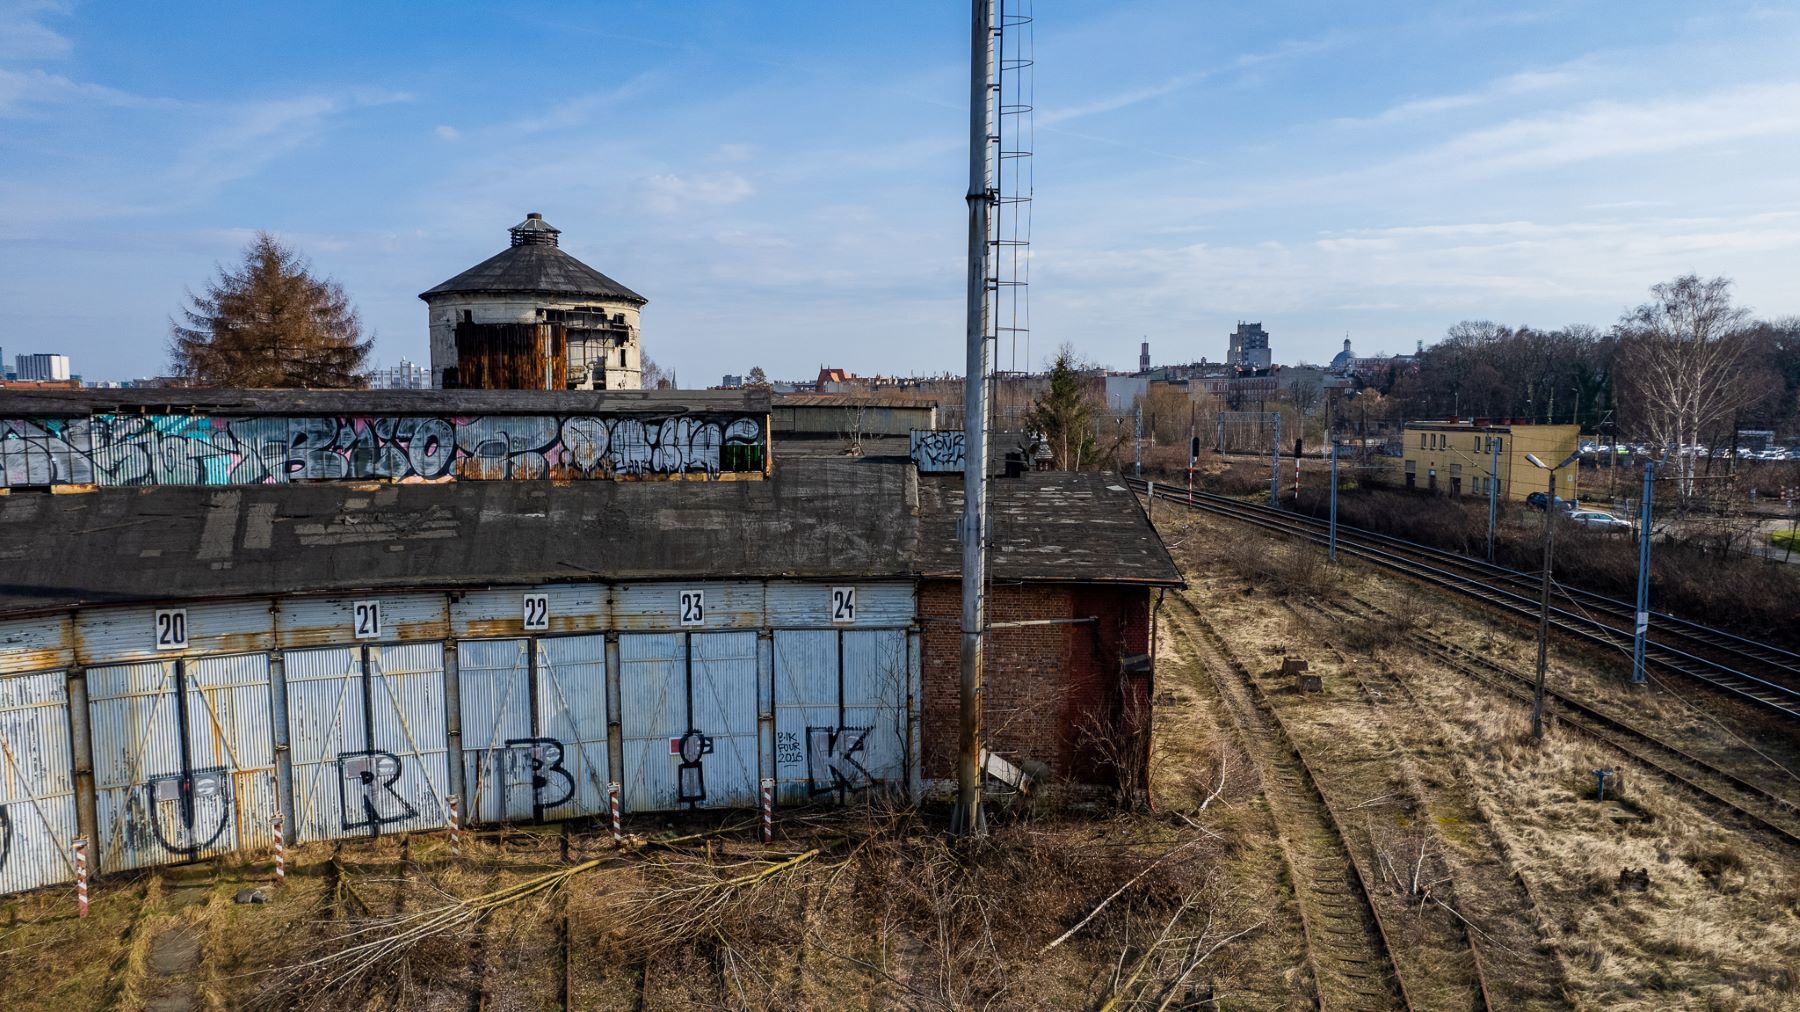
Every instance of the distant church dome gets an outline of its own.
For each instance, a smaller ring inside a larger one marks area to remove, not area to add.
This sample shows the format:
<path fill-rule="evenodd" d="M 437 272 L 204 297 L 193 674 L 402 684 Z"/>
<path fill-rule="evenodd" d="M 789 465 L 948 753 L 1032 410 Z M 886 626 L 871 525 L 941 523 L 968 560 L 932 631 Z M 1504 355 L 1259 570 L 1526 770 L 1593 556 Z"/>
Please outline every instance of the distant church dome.
<path fill-rule="evenodd" d="M 1354 359 L 1351 347 L 1351 340 L 1347 337 L 1343 343 L 1343 350 L 1332 359 L 1328 367 L 1329 371 L 1340 373 L 1347 371 Z"/>

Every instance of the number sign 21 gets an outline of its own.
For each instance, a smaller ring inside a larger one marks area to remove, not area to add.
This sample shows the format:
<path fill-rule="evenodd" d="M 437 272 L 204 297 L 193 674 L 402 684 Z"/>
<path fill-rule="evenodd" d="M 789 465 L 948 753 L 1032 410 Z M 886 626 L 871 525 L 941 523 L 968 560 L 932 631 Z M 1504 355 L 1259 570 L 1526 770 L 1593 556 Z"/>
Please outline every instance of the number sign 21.
<path fill-rule="evenodd" d="M 379 639 L 382 634 L 382 619 L 379 600 L 366 600 L 353 602 L 353 636 L 357 639 Z"/>

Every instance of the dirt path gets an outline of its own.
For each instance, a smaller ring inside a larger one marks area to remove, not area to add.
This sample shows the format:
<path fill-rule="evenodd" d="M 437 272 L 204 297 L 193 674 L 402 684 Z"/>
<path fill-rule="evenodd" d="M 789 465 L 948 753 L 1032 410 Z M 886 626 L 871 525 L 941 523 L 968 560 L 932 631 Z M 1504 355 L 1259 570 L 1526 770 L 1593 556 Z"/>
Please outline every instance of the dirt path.
<path fill-rule="evenodd" d="M 199 988 L 203 936 L 197 916 L 207 903 L 214 887 L 215 869 L 210 864 L 176 868 L 164 873 L 164 895 L 168 912 L 163 926 L 151 937 L 146 965 L 148 978 L 144 986 L 146 1012 L 183 1012 L 200 1007 Z"/>

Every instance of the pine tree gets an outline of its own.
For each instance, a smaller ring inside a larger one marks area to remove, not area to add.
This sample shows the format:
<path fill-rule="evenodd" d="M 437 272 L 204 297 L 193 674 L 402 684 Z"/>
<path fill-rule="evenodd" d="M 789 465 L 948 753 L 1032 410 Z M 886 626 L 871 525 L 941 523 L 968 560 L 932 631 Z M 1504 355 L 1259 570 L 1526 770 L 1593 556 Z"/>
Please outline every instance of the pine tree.
<path fill-rule="evenodd" d="M 364 340 L 360 318 L 338 282 L 314 277 L 306 260 L 267 232 L 258 232 L 235 271 L 220 267 L 218 277 L 201 296 L 188 293 L 191 306 L 181 311 L 186 324 L 171 322 L 171 354 L 175 374 L 198 386 L 336 388 L 365 386 L 363 371 L 373 342 Z"/>
<path fill-rule="evenodd" d="M 1026 426 L 1039 435 L 1051 449 L 1056 467 L 1065 470 L 1080 470 L 1084 464 L 1093 465 L 1098 455 L 1093 429 L 1093 409 L 1089 399 L 1082 391 L 1079 372 L 1074 362 L 1072 349 L 1065 345 L 1058 353 L 1049 373 L 1049 389 L 1035 401 L 1025 418 Z"/>

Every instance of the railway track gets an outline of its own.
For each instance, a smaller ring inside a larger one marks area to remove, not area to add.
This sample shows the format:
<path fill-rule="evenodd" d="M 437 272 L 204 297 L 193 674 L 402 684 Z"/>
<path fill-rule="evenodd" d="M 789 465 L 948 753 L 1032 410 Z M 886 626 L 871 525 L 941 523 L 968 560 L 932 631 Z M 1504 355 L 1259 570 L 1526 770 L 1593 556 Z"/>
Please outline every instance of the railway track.
<path fill-rule="evenodd" d="M 1260 774 L 1293 880 L 1320 1006 L 1327 1008 L 1387 1009 L 1412 1007 L 1394 963 L 1387 933 L 1370 898 L 1367 882 L 1309 768 L 1247 672 L 1185 596 L 1178 595 L 1175 626 L 1210 663 L 1217 694 Z"/>
<path fill-rule="evenodd" d="M 1491 1009 L 1558 1008 L 1568 1005 L 1566 974 L 1551 949 L 1541 907 L 1528 882 L 1517 872 L 1518 862 L 1480 797 L 1475 777 L 1464 756 L 1450 744 L 1432 710 L 1419 701 L 1404 680 L 1383 665 L 1359 670 L 1328 638 L 1320 642 L 1337 658 L 1340 672 L 1348 674 L 1376 714 L 1387 739 L 1400 754 L 1404 780 L 1432 826 L 1456 825 L 1475 838 L 1458 846 L 1440 833 L 1436 834 L 1446 855 L 1455 852 L 1453 889 L 1459 905 L 1481 919 L 1479 924 L 1459 913 L 1484 1006 Z M 1395 699 L 1413 714 L 1397 721 L 1390 711 Z M 1407 760 L 1424 758 L 1430 771 L 1421 777 Z"/>
<path fill-rule="evenodd" d="M 1724 809 L 1726 814 L 1774 836 L 1791 846 L 1800 846 L 1800 810 L 1791 799 L 1668 742 L 1626 720 L 1611 715 L 1555 689 L 1546 688 L 1546 698 L 1555 701 L 1558 721 L 1640 762 L 1646 769 Z M 1479 653 L 1445 641 L 1428 631 L 1416 629 L 1409 642 L 1458 672 L 1529 705 L 1535 682 L 1533 675 L 1512 668 Z M 1365 618 L 1341 604 L 1327 601 L 1323 607 L 1354 622 Z M 1352 603 L 1366 611 L 1391 618 L 1391 613 L 1361 598 L 1351 598 Z"/>
<path fill-rule="evenodd" d="M 1646 646 L 1646 666 L 1688 679 L 1790 719 L 1800 720 L 1800 654 L 1660 613 L 1651 613 Z M 1457 592 L 1514 616 L 1535 621 L 1540 613 L 1535 577 L 1449 552 L 1339 524 L 1338 551 L 1431 585 Z M 1566 635 L 1595 646 L 1631 652 L 1635 606 L 1586 591 L 1564 587 L 1551 611 L 1551 626 Z M 1328 524 L 1313 518 L 1210 493 L 1187 494 L 1158 488 L 1156 500 L 1222 516 L 1321 545 L 1329 541 Z M 1147 492 L 1147 482 L 1126 479 L 1136 489 Z"/>

